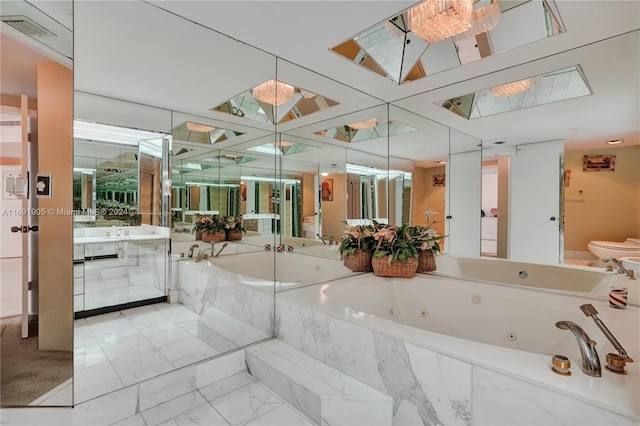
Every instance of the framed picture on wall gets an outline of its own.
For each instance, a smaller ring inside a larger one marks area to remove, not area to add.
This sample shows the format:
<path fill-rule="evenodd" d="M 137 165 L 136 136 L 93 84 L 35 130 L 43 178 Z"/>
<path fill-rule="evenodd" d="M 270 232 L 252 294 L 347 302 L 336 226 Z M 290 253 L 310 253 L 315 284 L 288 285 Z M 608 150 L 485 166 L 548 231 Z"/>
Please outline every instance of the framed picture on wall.
<path fill-rule="evenodd" d="M 436 187 L 444 187 L 445 185 L 445 175 L 443 174 L 439 174 L 437 175 L 433 175 L 433 186 Z"/>
<path fill-rule="evenodd" d="M 322 179 L 321 186 L 321 195 L 322 201 L 332 201 L 333 199 L 333 179 Z"/>
<path fill-rule="evenodd" d="M 583 171 L 615 171 L 615 163 L 616 155 L 584 155 L 583 160 Z"/>

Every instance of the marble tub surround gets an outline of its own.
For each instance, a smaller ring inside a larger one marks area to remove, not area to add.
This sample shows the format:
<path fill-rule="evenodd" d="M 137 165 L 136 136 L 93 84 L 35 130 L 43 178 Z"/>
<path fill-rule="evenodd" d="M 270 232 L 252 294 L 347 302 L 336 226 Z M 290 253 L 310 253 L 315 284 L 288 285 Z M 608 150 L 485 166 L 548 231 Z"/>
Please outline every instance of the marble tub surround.
<path fill-rule="evenodd" d="M 214 266 L 224 259 L 220 258 L 211 261 L 195 262 L 187 259 L 177 261 L 177 285 L 180 303 L 199 316 L 209 314 L 215 316 L 218 311 L 256 330 L 260 334 L 273 335 L 274 304 L 273 287 L 273 282 L 269 282 L 248 279 L 252 284 L 248 284 L 236 274 L 229 273 Z M 244 255 L 232 256 L 232 258 L 246 256 Z"/>
<path fill-rule="evenodd" d="M 332 296 L 331 288 L 353 293 L 355 300 L 367 299 L 369 293 L 375 293 L 375 282 L 388 287 L 395 284 L 388 278 L 368 277 L 364 283 L 369 290 L 357 287 L 348 287 L 362 277 L 336 281 L 328 284 L 291 290 L 277 294 L 277 337 L 290 345 L 394 398 L 394 424 L 594 424 L 636 424 L 640 421 L 639 378 L 637 365 L 633 363 L 627 365 L 628 376 L 616 375 L 603 369 L 603 378 L 594 378 L 584 375 L 580 370 L 581 361 L 576 341 L 572 333 L 558 334 L 553 329 L 550 336 L 537 335 L 541 344 L 558 343 L 569 351 L 565 353 L 572 362 L 572 377 L 559 376 L 550 371 L 552 356 L 467 340 L 390 321 L 385 315 L 392 308 L 394 317 L 413 316 L 421 318 L 420 309 L 415 312 L 403 311 L 396 306 L 378 305 L 383 312 L 369 312 Z M 513 288 L 525 303 L 538 308 L 540 301 L 534 300 L 536 295 L 553 297 L 547 303 L 562 312 L 563 318 L 580 324 L 596 342 L 603 366 L 605 353 L 614 351 L 600 331 L 586 321 L 578 306 L 584 303 L 594 303 L 604 321 L 624 346 L 638 348 L 637 340 L 629 340 L 629 336 L 638 336 L 638 308 L 622 311 L 610 309 L 593 300 Z M 429 294 L 429 289 L 419 288 L 417 280 L 424 280 L 427 286 L 436 288 L 430 296 L 434 303 L 447 307 L 448 315 L 441 319 L 435 310 L 428 308 L 426 318 L 446 329 L 461 322 L 456 308 L 471 312 L 477 307 L 453 279 L 422 276 L 406 281 L 415 292 Z M 496 395 L 519 395 L 504 421 L 495 404 L 503 405 L 499 396 L 495 400 L 485 395 L 489 390 Z M 483 292 L 485 286 L 497 287 L 502 294 L 503 285 L 461 281 L 473 287 L 474 293 L 481 298 L 480 308 L 492 299 L 492 294 Z M 444 301 L 437 280 L 445 280 L 444 285 L 452 289 L 458 302 Z M 544 313 L 524 319 L 529 322 L 555 321 Z M 492 319 L 476 319 L 488 330 L 493 328 Z M 527 340 L 527 332 L 517 334 L 518 340 Z M 630 329 L 619 331 L 619 324 L 624 324 Z M 575 312 L 565 306 L 560 302 L 568 302 Z M 516 313 L 527 314 L 515 305 Z M 501 305 L 509 302 L 504 299 L 499 299 Z"/>
<path fill-rule="evenodd" d="M 247 365 L 251 374 L 317 423 L 323 425 L 391 425 L 392 415 L 392 398 L 361 382 L 313 358 L 277 339 L 273 339 L 245 349 Z"/>

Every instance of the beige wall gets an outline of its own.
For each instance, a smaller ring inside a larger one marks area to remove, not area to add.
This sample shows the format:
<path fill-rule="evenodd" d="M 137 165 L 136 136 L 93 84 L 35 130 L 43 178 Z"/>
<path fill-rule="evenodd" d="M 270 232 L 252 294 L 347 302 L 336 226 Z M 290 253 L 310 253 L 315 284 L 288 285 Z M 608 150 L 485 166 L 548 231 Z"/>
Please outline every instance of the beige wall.
<path fill-rule="evenodd" d="M 631 147 L 613 148 L 585 151 L 573 151 L 565 153 L 565 170 L 571 170 L 570 186 L 565 188 L 565 250 L 588 251 L 587 244 L 592 240 L 622 241 L 629 237 L 640 237 L 640 145 Z M 615 171 L 598 171 L 582 172 L 583 155 L 604 155 L 616 154 Z"/>
<path fill-rule="evenodd" d="M 52 198 L 39 198 L 39 209 L 56 212 L 60 209 L 71 211 L 73 207 L 73 140 L 72 133 L 73 111 L 73 75 L 71 70 L 54 62 L 38 63 L 37 70 L 38 112 L 38 173 L 52 173 Z M 39 350 L 73 351 L 73 215 L 61 213 L 47 214 L 39 217 Z"/>
<path fill-rule="evenodd" d="M 433 227 L 442 235 L 444 235 L 445 205 L 445 195 L 446 187 L 433 187 L 433 175 L 445 175 L 445 167 L 423 168 L 415 167 L 412 181 L 413 199 L 413 209 L 411 217 L 411 225 L 427 225 L 424 211 L 427 206 L 438 213 L 430 218 L 437 222 Z M 441 249 L 445 246 L 441 245 Z"/>
<path fill-rule="evenodd" d="M 346 211 L 346 179 L 344 174 L 329 174 L 325 179 L 333 179 L 333 201 L 322 201 L 322 235 L 333 235 L 335 240 L 340 240 L 345 229 Z"/>
<path fill-rule="evenodd" d="M 303 217 L 311 216 L 315 216 L 315 201 L 314 196 L 315 188 L 314 181 L 315 175 L 307 173 L 303 175 L 302 186 L 302 213 Z"/>

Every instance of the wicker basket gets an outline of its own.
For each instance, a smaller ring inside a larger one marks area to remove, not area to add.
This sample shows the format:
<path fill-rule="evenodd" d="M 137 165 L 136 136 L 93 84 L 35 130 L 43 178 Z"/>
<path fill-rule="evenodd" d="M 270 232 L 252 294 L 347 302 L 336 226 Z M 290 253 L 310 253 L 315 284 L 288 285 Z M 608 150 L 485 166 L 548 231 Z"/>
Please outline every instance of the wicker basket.
<path fill-rule="evenodd" d="M 373 253 L 370 251 L 366 251 L 361 249 L 357 249 L 353 255 L 349 254 L 346 255 L 343 262 L 346 267 L 350 269 L 354 272 L 369 272 L 373 271 L 371 262 Z"/>
<path fill-rule="evenodd" d="M 385 256 L 378 258 L 372 258 L 372 264 L 374 275 L 384 277 L 392 277 L 411 278 L 415 276 L 418 265 L 418 260 L 414 258 L 409 258 L 407 262 L 397 261 L 389 264 L 389 256 Z"/>
<path fill-rule="evenodd" d="M 227 229 L 226 232 L 226 240 L 229 241 L 239 241 L 242 239 L 243 233 L 241 230 L 233 229 Z"/>
<path fill-rule="evenodd" d="M 436 270 L 436 265 L 435 254 L 430 250 L 419 250 L 419 255 L 417 272 L 430 272 Z"/>
<path fill-rule="evenodd" d="M 226 237 L 226 235 L 225 231 L 215 231 L 211 233 L 205 232 L 202 235 L 202 241 L 205 242 L 213 242 L 215 243 L 225 241 Z"/>
<path fill-rule="evenodd" d="M 195 237 L 196 240 L 202 240 L 202 237 L 204 232 L 201 230 L 196 230 L 195 233 L 196 236 Z"/>

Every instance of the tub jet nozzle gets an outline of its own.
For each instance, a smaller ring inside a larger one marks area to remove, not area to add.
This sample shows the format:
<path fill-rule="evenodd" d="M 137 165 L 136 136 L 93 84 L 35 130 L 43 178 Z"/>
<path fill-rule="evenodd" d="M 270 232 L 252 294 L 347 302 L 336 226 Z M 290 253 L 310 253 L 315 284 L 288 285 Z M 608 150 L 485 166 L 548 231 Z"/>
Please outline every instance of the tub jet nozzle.
<path fill-rule="evenodd" d="M 606 368 L 610 371 L 622 374 L 624 370 L 624 363 L 629 362 L 633 362 L 633 359 L 629 357 L 624 349 L 602 321 L 597 316 L 598 312 L 592 304 L 586 304 L 579 307 L 587 317 L 592 317 L 596 324 L 618 352 L 620 356 L 607 357 L 607 362 L 608 364 Z M 621 367 L 620 363 L 623 364 Z"/>

